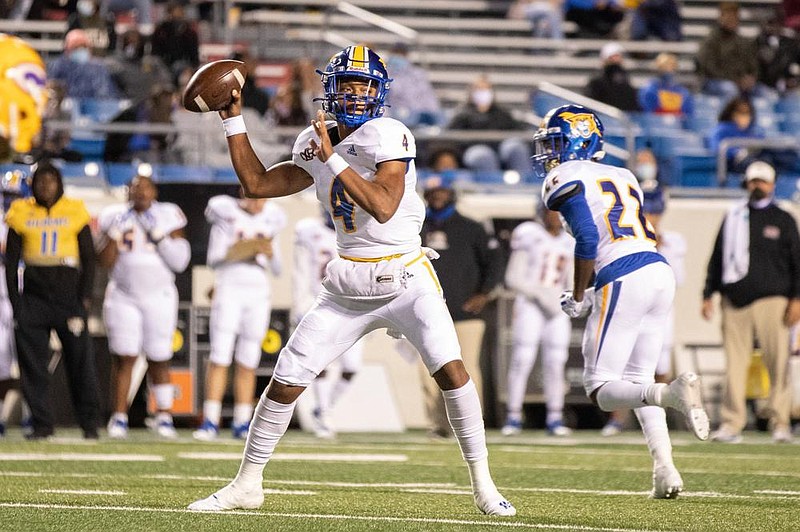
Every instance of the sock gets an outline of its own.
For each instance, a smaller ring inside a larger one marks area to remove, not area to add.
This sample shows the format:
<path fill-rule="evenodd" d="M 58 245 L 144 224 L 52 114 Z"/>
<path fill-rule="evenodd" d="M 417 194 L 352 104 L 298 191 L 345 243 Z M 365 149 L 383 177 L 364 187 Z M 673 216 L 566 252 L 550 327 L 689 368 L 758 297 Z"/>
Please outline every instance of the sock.
<path fill-rule="evenodd" d="M 238 403 L 234 405 L 233 412 L 233 423 L 236 425 L 241 425 L 250 422 L 252 418 L 253 412 L 253 406 L 249 403 Z"/>
<path fill-rule="evenodd" d="M 647 406 L 634 409 L 634 412 L 642 428 L 648 448 L 656 466 L 667 465 L 673 465 L 672 448 L 667 426 L 665 409 L 657 406 Z"/>
<path fill-rule="evenodd" d="M 665 407 L 664 401 L 664 392 L 668 390 L 668 385 L 663 383 L 654 383 L 646 386 L 643 392 L 643 399 L 646 405 Z"/>
<path fill-rule="evenodd" d="M 203 404 L 203 414 L 205 419 L 213 423 L 218 427 L 220 423 L 221 417 L 222 404 L 221 401 L 211 400 L 205 400 Z"/>
<path fill-rule="evenodd" d="M 454 434 L 458 442 L 464 459 L 468 465 L 470 473 L 473 491 L 478 491 L 489 488 L 496 489 L 488 468 L 488 451 L 486 444 L 484 426 L 479 398 L 473 381 L 469 380 L 465 385 L 458 389 L 442 391 L 448 418 Z"/>
<path fill-rule="evenodd" d="M 128 422 L 128 413 L 123 413 L 117 412 L 112 414 L 112 419 L 118 420 L 122 421 L 127 424 Z"/>
<path fill-rule="evenodd" d="M 352 379 L 348 380 L 343 378 L 339 378 L 333 387 L 329 400 L 328 408 L 332 409 L 334 406 L 346 391 L 350 387 L 352 383 Z"/>
<path fill-rule="evenodd" d="M 168 383 L 153 385 L 152 387 L 157 409 L 163 411 L 169 411 L 172 409 L 174 400 L 174 388 L 172 384 Z"/>
<path fill-rule="evenodd" d="M 326 412 L 330 406 L 332 385 L 328 373 L 325 376 L 316 378 L 311 384 L 316 400 L 316 407 L 321 412 Z"/>
<path fill-rule="evenodd" d="M 246 442 L 243 459 L 238 473 L 233 483 L 250 487 L 256 486 L 260 489 L 263 479 L 263 470 L 272 455 L 277 444 L 286 431 L 291 420 L 295 406 L 294 402 L 290 404 L 282 404 L 267 398 L 265 391 L 259 400 L 252 419 Z"/>
<path fill-rule="evenodd" d="M 638 408 L 652 403 L 643 403 L 645 386 L 644 385 L 622 380 L 610 381 L 600 387 L 596 396 L 598 406 L 603 410 L 608 412 L 621 409 L 625 409 Z"/>

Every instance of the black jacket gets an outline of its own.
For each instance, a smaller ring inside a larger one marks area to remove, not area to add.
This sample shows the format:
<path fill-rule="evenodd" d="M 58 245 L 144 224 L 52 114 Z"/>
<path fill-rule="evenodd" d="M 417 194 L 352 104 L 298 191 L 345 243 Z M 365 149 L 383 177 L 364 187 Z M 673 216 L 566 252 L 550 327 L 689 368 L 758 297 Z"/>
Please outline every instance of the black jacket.
<path fill-rule="evenodd" d="M 500 253 L 495 239 L 489 236 L 481 224 L 456 212 L 452 215 L 439 223 L 427 218 L 421 232 L 423 245 L 433 248 L 440 254 L 440 258 L 433 263 L 438 275 L 450 313 L 455 321 L 473 319 L 477 316 L 462 311 L 462 305 L 472 296 L 478 294 L 487 294 L 500 284 L 503 274 Z"/>

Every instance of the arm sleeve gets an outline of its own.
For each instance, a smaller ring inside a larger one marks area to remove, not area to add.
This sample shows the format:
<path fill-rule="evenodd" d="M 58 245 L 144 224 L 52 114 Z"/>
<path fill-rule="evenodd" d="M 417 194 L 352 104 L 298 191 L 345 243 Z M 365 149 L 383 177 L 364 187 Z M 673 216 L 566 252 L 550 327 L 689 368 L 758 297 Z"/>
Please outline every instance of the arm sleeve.
<path fill-rule="evenodd" d="M 20 294 L 19 291 L 19 278 L 18 265 L 21 257 L 22 249 L 22 239 L 13 229 L 9 228 L 7 233 L 5 258 L 6 262 L 5 269 L 5 281 L 7 285 L 9 300 L 12 306 L 13 312 L 17 314 Z"/>
<path fill-rule="evenodd" d="M 593 220 L 589 207 L 583 194 L 575 194 L 560 203 L 558 210 L 563 215 L 571 230 L 576 241 L 574 257 L 578 259 L 594 260 L 597 255 L 597 249 L 599 241 L 599 234 L 596 226 Z"/>
<path fill-rule="evenodd" d="M 186 269 L 189 263 L 191 254 L 191 249 L 188 241 L 184 238 L 173 238 L 168 236 L 159 241 L 156 247 L 159 254 L 169 268 L 176 273 L 181 273 Z"/>
<path fill-rule="evenodd" d="M 719 291 L 721 287 L 722 267 L 723 228 L 725 222 L 718 232 L 714 247 L 707 268 L 707 272 L 705 284 L 703 292 L 703 298 L 707 299 L 711 297 L 713 293 Z"/>
<path fill-rule="evenodd" d="M 78 293 L 82 300 L 89 299 L 92 295 L 95 272 L 96 258 L 94 243 L 89 225 L 85 225 L 80 231 L 77 237 L 81 264 L 81 268 L 78 283 Z"/>

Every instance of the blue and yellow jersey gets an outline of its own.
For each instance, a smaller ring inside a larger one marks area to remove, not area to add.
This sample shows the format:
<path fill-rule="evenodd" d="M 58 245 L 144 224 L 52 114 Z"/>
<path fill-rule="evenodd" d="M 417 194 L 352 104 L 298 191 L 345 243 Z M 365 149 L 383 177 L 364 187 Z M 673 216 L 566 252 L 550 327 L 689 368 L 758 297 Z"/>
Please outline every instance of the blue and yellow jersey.
<path fill-rule="evenodd" d="M 80 261 L 78 235 L 91 219 L 83 201 L 62 196 L 49 210 L 37 203 L 33 197 L 14 201 L 5 217 L 8 227 L 16 232 L 22 239 L 22 258 L 27 266 L 60 266 L 79 267 Z"/>

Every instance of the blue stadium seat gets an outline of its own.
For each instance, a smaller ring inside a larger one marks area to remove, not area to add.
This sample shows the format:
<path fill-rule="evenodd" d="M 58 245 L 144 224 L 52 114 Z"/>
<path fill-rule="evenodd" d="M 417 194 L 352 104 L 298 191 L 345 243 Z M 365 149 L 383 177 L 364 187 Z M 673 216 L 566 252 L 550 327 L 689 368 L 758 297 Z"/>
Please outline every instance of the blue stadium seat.
<path fill-rule="evenodd" d="M 153 178 L 156 182 L 163 183 L 180 183 L 184 182 L 203 183 L 210 183 L 214 181 L 214 173 L 211 168 L 203 166 L 188 166 L 173 164 L 162 164 L 160 165 L 153 165 Z"/>
<path fill-rule="evenodd" d="M 709 150 L 698 148 L 691 149 L 686 148 L 681 150 L 677 150 L 675 154 L 675 174 L 678 179 L 677 185 L 689 187 L 714 187 L 718 186 L 716 176 L 716 159 L 713 153 Z"/>
<path fill-rule="evenodd" d="M 800 94 L 794 93 L 783 97 L 776 103 L 775 107 L 775 111 L 781 113 L 796 113 L 800 114 Z"/>
<path fill-rule="evenodd" d="M 779 175 L 776 181 L 775 196 L 782 199 L 791 199 L 798 191 L 797 185 L 800 180 L 800 177 L 794 176 Z"/>
<path fill-rule="evenodd" d="M 238 178 L 236 173 L 232 167 L 225 167 L 221 168 L 213 168 L 213 180 L 218 183 L 238 183 Z"/>
<path fill-rule="evenodd" d="M 112 186 L 120 186 L 128 184 L 131 179 L 136 175 L 136 166 L 128 163 L 108 163 L 106 166 L 106 174 L 108 182 Z"/>

